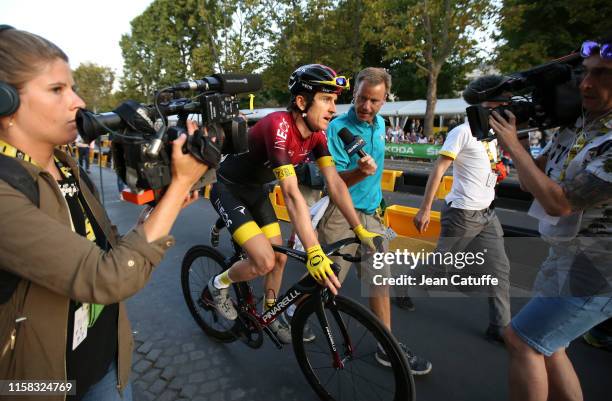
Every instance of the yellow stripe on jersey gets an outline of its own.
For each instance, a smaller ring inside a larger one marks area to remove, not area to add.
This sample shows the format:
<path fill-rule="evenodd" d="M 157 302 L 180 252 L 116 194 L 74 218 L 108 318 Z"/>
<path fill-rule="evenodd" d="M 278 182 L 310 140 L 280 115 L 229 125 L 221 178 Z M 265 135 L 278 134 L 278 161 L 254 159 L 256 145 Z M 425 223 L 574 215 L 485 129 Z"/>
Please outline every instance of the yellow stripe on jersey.
<path fill-rule="evenodd" d="M 239 227 L 232 235 L 232 236 L 237 243 L 242 246 L 246 242 L 250 239 L 257 235 L 262 234 L 262 231 L 257 224 L 253 221 L 248 221 L 250 222 L 245 223 Z"/>
<path fill-rule="evenodd" d="M 445 150 L 443 150 L 439 152 L 439 155 L 443 155 L 449 157 L 453 159 L 456 159 L 457 155 L 455 153 Z"/>
<path fill-rule="evenodd" d="M 281 181 L 286 178 L 297 175 L 295 173 L 295 171 L 293 165 L 289 164 L 285 165 L 284 165 L 274 168 L 273 171 L 277 179 Z"/>
<path fill-rule="evenodd" d="M 319 168 L 328 167 L 334 167 L 335 165 L 335 163 L 332 157 L 333 156 L 324 156 L 316 160 L 317 164 Z"/>
<path fill-rule="evenodd" d="M 276 237 L 281 235 L 281 231 L 280 226 L 278 222 L 274 222 L 264 226 L 261 229 L 265 236 L 269 239 Z"/>

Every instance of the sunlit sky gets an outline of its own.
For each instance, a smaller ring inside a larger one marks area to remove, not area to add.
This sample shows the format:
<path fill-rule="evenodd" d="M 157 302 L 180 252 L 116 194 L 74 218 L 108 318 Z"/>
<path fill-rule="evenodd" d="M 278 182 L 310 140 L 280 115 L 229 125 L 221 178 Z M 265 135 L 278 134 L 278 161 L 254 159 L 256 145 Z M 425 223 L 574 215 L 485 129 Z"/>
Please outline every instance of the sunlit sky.
<path fill-rule="evenodd" d="M 73 0 L 0 0 L 0 24 L 7 24 L 42 36 L 50 40 L 60 47 L 69 56 L 72 69 L 84 62 L 91 62 L 112 68 L 116 74 L 121 75 L 123 63 L 119 43 L 122 34 L 130 32 L 130 21 L 145 10 L 152 0 L 111 0 L 99 1 L 83 0 L 79 1 Z"/>

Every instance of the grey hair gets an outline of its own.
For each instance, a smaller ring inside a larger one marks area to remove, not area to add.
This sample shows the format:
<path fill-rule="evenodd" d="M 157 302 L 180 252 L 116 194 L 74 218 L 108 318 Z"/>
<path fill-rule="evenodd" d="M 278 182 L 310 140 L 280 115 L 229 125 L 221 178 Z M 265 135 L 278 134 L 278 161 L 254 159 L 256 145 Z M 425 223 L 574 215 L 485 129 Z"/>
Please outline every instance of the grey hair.
<path fill-rule="evenodd" d="M 385 88 L 386 96 L 390 94 L 392 82 L 391 75 L 383 68 L 371 67 L 367 67 L 359 72 L 355 80 L 354 92 L 355 94 L 359 87 L 362 82 L 366 82 L 370 85 L 374 86 L 383 83 L 385 84 Z"/>

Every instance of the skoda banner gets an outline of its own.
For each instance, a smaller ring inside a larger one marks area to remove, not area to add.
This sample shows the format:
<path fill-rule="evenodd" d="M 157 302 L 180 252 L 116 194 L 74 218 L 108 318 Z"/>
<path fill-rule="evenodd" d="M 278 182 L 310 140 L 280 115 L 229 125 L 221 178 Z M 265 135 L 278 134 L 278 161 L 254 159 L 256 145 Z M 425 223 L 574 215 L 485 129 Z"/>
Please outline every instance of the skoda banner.
<path fill-rule="evenodd" d="M 437 158 L 441 145 L 419 144 L 409 144 L 389 143 L 385 143 L 385 157 L 407 157 L 414 158 L 433 159 Z"/>

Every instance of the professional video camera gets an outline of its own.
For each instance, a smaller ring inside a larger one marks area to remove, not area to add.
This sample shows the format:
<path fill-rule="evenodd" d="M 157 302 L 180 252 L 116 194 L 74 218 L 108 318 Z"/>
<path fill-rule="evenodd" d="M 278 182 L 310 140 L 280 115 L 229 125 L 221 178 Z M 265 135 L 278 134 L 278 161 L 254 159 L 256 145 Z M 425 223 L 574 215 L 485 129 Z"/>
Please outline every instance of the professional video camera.
<path fill-rule="evenodd" d="M 522 72 L 511 74 L 498 85 L 476 94 L 481 102 L 495 97 L 504 92 L 509 92 L 513 94 L 510 104 L 492 109 L 476 105 L 469 106 L 466 110 L 472 135 L 478 139 L 486 141 L 494 139 L 495 135 L 490 130 L 488 121 L 490 113 L 494 110 L 506 119 L 505 109 L 511 111 L 516 117 L 516 125 L 527 123 L 530 128 L 548 129 L 573 123 L 581 113 L 581 96 L 578 88 L 580 80 L 581 68 L 581 58 L 578 52 Z"/>
<path fill-rule="evenodd" d="M 187 117 L 193 114 L 199 115 L 201 128 L 192 135 L 183 147 L 183 153 L 189 153 L 212 169 L 217 167 L 222 154 L 234 154 L 248 152 L 247 122 L 239 113 L 237 94 L 258 91 L 261 87 L 261 76 L 253 74 L 216 74 L 199 80 L 183 82 L 161 90 L 156 93 L 154 104 L 146 106 L 130 100 L 124 102 L 111 112 L 95 114 L 83 109 L 79 110 L 76 120 L 79 133 L 87 144 L 102 135 L 109 133 L 112 139 L 111 149 L 114 167 L 118 175 L 130 188 L 133 193 L 140 193 L 150 190 L 139 202 L 155 203 L 171 180 L 171 142 L 186 130 Z M 161 101 L 162 94 L 174 96 L 174 92 L 187 90 L 199 92 L 193 97 Z M 176 124 L 169 124 L 168 116 L 176 116 Z M 202 179 L 198 186 L 202 186 L 207 183 Z"/>

